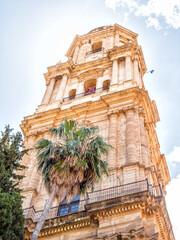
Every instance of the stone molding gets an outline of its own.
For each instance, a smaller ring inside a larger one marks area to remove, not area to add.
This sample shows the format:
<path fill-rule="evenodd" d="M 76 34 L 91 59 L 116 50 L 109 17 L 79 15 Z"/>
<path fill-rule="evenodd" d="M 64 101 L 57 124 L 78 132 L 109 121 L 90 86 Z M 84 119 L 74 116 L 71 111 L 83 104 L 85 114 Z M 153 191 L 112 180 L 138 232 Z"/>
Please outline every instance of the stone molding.
<path fill-rule="evenodd" d="M 73 231 L 86 228 L 97 228 L 101 219 L 112 217 L 116 215 L 118 216 L 123 215 L 127 213 L 140 212 L 144 217 L 155 216 L 157 220 L 160 232 L 158 233 L 164 238 L 170 234 L 168 226 L 169 220 L 164 218 L 160 205 L 164 203 L 162 197 L 154 197 L 149 195 L 146 190 L 141 197 L 136 194 L 122 198 L 123 201 L 119 201 L 116 199 L 117 203 L 113 203 L 111 206 L 105 205 L 103 210 L 99 208 L 94 208 L 93 205 L 90 205 L 90 209 L 86 212 L 79 213 L 67 216 L 55 217 L 57 218 L 46 220 L 46 221 L 40 234 L 38 238 L 42 238 L 46 236 L 53 236 L 57 234 L 63 234 L 67 232 Z M 131 229 L 129 232 L 121 232 L 121 238 L 113 238 L 119 235 L 107 235 L 100 238 L 93 238 L 96 239 L 122 239 L 126 240 L 133 239 L 144 239 L 154 240 L 159 238 L 157 233 L 152 236 L 148 236 L 145 232 L 144 227 L 136 230 Z M 30 219 L 26 219 L 26 226 L 30 234 L 30 236 L 35 226 L 35 224 Z M 119 232 L 115 234 L 120 234 Z"/>

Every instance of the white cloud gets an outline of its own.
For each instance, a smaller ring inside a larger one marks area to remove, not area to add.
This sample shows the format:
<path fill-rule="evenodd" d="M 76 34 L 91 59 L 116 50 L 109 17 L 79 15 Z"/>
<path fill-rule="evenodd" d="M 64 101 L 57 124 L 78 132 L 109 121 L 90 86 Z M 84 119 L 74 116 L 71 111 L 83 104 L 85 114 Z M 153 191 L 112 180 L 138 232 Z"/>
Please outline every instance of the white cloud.
<path fill-rule="evenodd" d="M 180 162 L 180 147 L 177 147 L 175 146 L 172 152 L 169 153 L 166 157 L 167 161 L 172 164 L 177 163 L 175 162 Z"/>
<path fill-rule="evenodd" d="M 114 9 L 118 7 L 127 7 L 129 11 L 129 12 L 133 12 L 136 16 L 142 16 L 147 18 L 147 19 L 146 23 L 148 27 L 153 26 L 157 29 L 160 29 L 160 20 L 162 23 L 162 19 L 164 20 L 166 25 L 170 26 L 176 29 L 180 28 L 180 0 L 146 0 L 146 4 L 142 4 L 141 1 L 131 0 L 106 0 L 105 2 L 108 7 Z"/>
<path fill-rule="evenodd" d="M 180 227 L 179 223 L 180 209 L 180 190 L 179 192 L 180 184 L 180 173 L 177 177 L 177 178 L 172 179 L 171 183 L 167 186 L 167 191 L 166 202 L 168 211 L 173 228 L 173 229 L 175 236 L 176 239 L 180 239 Z"/>
<path fill-rule="evenodd" d="M 149 17 L 148 18 L 146 21 L 147 27 L 149 27 L 154 26 L 156 30 L 162 29 L 161 28 L 159 22 L 157 18 Z"/>

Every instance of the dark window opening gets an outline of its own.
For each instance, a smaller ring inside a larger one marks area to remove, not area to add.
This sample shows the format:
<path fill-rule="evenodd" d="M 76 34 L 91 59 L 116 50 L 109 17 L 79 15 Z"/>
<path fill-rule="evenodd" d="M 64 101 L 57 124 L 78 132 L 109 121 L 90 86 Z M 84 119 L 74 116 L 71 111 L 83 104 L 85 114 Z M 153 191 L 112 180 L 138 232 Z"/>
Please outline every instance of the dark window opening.
<path fill-rule="evenodd" d="M 105 90 L 109 89 L 110 84 L 110 80 L 107 80 L 103 82 L 103 90 Z"/>
<path fill-rule="evenodd" d="M 96 51 L 97 50 L 102 49 L 102 42 L 96 42 L 98 43 L 94 43 L 92 46 L 92 51 Z"/>
<path fill-rule="evenodd" d="M 74 99 L 76 94 L 76 89 L 72 89 L 69 93 L 69 100 Z"/>
<path fill-rule="evenodd" d="M 98 43 L 94 43 L 92 46 L 92 50 L 86 53 L 86 55 L 89 55 L 94 53 L 99 52 L 103 50 L 102 46 L 102 42 L 96 42 Z"/>
<path fill-rule="evenodd" d="M 77 196 L 77 197 L 73 199 L 70 203 L 66 203 L 64 200 L 62 203 L 60 203 L 58 210 L 57 216 L 60 216 L 71 213 L 76 212 L 79 210 L 79 206 L 80 196 Z"/>
<path fill-rule="evenodd" d="M 91 80 L 87 80 L 84 85 L 85 93 L 84 94 L 85 96 L 88 95 L 92 94 L 96 92 L 96 80 L 94 79 L 89 79 Z"/>
<path fill-rule="evenodd" d="M 92 94 L 96 92 L 96 86 L 91 86 L 93 87 L 89 87 L 88 90 L 89 91 L 86 91 L 84 95 L 88 95 Z"/>

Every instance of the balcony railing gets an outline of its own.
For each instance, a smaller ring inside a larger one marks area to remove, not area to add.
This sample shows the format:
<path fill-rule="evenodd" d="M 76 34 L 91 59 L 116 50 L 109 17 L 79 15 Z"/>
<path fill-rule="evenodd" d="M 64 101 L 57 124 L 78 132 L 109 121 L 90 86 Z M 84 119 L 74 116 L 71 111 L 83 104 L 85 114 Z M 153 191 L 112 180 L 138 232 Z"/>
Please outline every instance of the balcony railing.
<path fill-rule="evenodd" d="M 135 182 L 104 189 L 92 192 L 90 192 L 86 194 L 86 198 L 84 200 L 71 202 L 70 204 L 62 204 L 58 206 L 51 208 L 47 217 L 47 219 L 50 219 L 67 214 L 84 211 L 85 210 L 85 206 L 86 204 L 95 203 L 112 199 L 128 195 L 142 192 L 147 191 L 153 196 L 157 197 L 162 195 L 161 185 L 155 186 L 150 185 L 147 180 L 143 180 L 141 181 Z M 24 214 L 26 220 L 30 218 L 34 221 L 32 222 L 37 222 L 42 212 L 43 211 L 36 211 L 33 206 L 32 207 L 24 209 Z"/>
<path fill-rule="evenodd" d="M 104 91 L 109 89 L 109 86 L 105 86 L 105 87 L 95 89 L 97 88 L 95 88 L 91 91 L 88 90 L 88 91 L 78 94 L 74 95 L 75 96 L 71 96 L 64 98 L 63 97 L 63 102 L 64 102 L 74 99 L 80 98 L 84 96 L 90 95 L 96 93 Z"/>
<path fill-rule="evenodd" d="M 95 49 L 85 53 L 87 54 L 85 55 L 89 55 L 94 53 L 99 52 L 104 50 L 104 48 L 97 48 L 99 49 Z"/>

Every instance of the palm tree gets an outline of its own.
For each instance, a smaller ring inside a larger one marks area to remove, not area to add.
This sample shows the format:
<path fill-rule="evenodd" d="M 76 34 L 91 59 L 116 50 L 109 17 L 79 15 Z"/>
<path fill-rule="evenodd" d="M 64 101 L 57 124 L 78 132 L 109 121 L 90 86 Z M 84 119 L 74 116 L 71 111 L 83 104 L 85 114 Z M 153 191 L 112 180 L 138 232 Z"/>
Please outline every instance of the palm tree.
<path fill-rule="evenodd" d="M 44 208 L 33 233 L 31 240 L 36 240 L 41 229 L 54 200 L 57 199 L 61 202 L 65 200 L 69 202 L 72 198 L 84 193 L 91 187 L 93 188 L 96 182 L 101 179 L 103 171 L 108 175 L 107 167 L 107 163 L 101 159 L 103 155 L 107 156 L 110 145 L 106 143 L 100 135 L 98 135 L 98 127 L 90 127 L 86 124 L 78 126 L 75 120 L 68 120 L 65 118 L 57 129 L 50 129 L 50 131 L 53 135 L 52 140 L 42 139 L 38 140 L 34 147 L 37 153 L 38 169 L 42 173 L 44 184 L 50 195 L 50 197 Z"/>

